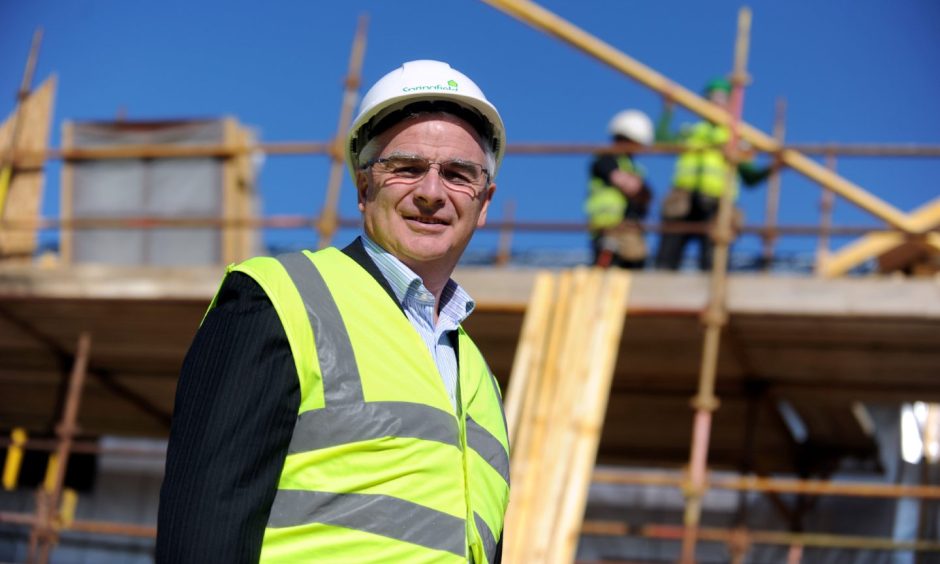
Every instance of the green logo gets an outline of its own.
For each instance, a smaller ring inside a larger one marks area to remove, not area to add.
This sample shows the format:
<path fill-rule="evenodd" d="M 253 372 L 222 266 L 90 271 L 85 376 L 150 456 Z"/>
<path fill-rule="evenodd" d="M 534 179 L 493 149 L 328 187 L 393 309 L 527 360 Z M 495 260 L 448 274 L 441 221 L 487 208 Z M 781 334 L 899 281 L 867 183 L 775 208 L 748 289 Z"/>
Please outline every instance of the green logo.
<path fill-rule="evenodd" d="M 446 84 L 423 85 L 413 86 L 406 86 L 402 88 L 402 91 L 407 93 L 414 92 L 439 91 L 453 91 L 451 92 L 459 91 L 458 84 L 455 80 L 448 80 Z"/>

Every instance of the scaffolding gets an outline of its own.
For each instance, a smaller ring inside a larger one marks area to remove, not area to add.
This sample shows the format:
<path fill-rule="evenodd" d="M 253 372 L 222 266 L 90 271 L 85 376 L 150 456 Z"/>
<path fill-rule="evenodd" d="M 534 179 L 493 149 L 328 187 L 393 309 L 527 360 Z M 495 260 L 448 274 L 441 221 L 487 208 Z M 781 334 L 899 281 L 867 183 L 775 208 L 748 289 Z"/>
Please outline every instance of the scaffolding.
<path fill-rule="evenodd" d="M 728 114 L 553 14 L 526 0 L 485 0 L 492 5 L 576 47 L 715 123 L 726 124 L 737 135 L 823 186 L 821 225 L 779 225 L 776 214 L 780 206 L 779 176 L 775 176 L 768 191 L 765 224 L 746 226 L 740 232 L 761 237 L 765 268 L 772 263 L 779 237 L 812 235 L 819 237 L 816 274 L 828 278 L 841 276 L 872 256 L 888 256 L 883 268 L 893 270 L 914 264 L 914 274 L 936 273 L 933 255 L 940 250 L 940 198 L 907 215 L 836 173 L 837 156 L 893 156 L 937 158 L 940 146 L 784 144 L 784 104 L 779 102 L 774 135 L 769 136 L 741 121 L 750 14 L 742 12 L 733 74 L 733 110 Z M 563 512 L 565 530 L 594 535 L 631 535 L 682 542 L 682 562 L 694 562 L 696 545 L 703 542 L 725 543 L 738 562 L 753 544 L 787 545 L 791 562 L 799 562 L 804 547 L 836 547 L 860 549 L 940 551 L 940 543 L 932 541 L 901 542 L 891 539 L 700 526 L 701 498 L 711 489 L 755 492 L 940 500 L 940 487 L 879 484 L 855 484 L 745 476 L 731 479 L 713 478 L 708 473 L 710 415 L 720 406 L 714 390 L 722 331 L 727 322 L 726 273 L 729 246 L 734 236 L 730 227 L 731 201 L 724 197 L 718 223 L 716 264 L 711 274 L 708 308 L 674 313 L 701 316 L 705 328 L 697 394 L 693 399 L 695 425 L 687 473 L 648 473 L 587 468 L 585 484 L 575 495 L 585 494 L 588 482 L 678 488 L 686 498 L 685 520 L 682 526 L 657 524 L 635 527 L 616 521 L 582 520 L 576 511 Z M 73 231 L 95 229 L 161 229 L 205 227 L 236 235 L 219 258 L 220 265 L 245 255 L 239 235 L 260 229 L 305 228 L 316 230 L 320 247 L 328 245 L 338 229 L 359 226 L 359 219 L 339 216 L 338 195 L 343 173 L 341 143 L 356 101 L 364 53 L 367 19 L 359 19 L 351 53 L 336 138 L 326 141 L 260 143 L 236 127 L 221 143 L 191 145 L 139 144 L 97 148 L 75 147 L 66 141 L 59 149 L 19 145 L 20 109 L 15 112 L 4 155 L 3 204 L 10 182 L 54 158 L 70 164 L 103 160 L 211 157 L 238 164 L 257 152 L 272 156 L 319 155 L 332 159 L 325 200 L 319 215 L 253 216 L 244 205 L 228 206 L 225 213 L 214 217 L 96 216 L 43 218 L 34 209 L 27 214 L 1 216 L 0 235 L 56 229 L 62 234 L 66 259 Z M 156 528 L 115 522 L 74 520 L 74 500 L 64 487 L 65 470 L 71 452 L 107 452 L 96 443 L 76 439 L 76 422 L 93 346 L 91 334 L 84 332 L 69 351 L 57 351 L 72 369 L 55 441 L 11 437 L 0 442 L 11 453 L 33 449 L 55 453 L 50 480 L 37 492 L 35 513 L 1 512 L 0 522 L 30 527 L 29 560 L 46 563 L 61 531 L 71 531 L 153 538 Z M 484 228 L 501 232 L 496 267 L 510 262 L 513 232 L 587 232 L 583 222 L 532 222 L 513 220 L 510 207 L 503 221 L 492 222 Z M 884 221 L 889 227 L 873 229 L 831 225 L 832 195 L 837 195 Z M 607 145 L 543 144 L 510 144 L 507 154 L 593 154 L 615 150 Z M 860 235 L 860 240 L 835 253 L 829 251 L 829 238 L 836 235 Z M 650 225 L 644 226 L 650 232 L 703 229 L 700 225 Z M 507 396 L 511 427 L 516 416 L 521 390 Z M 683 149 L 675 146 L 658 146 L 646 151 L 653 155 L 673 155 Z M 28 61 L 25 85 L 30 84 L 38 39 Z M 579 450 L 592 467 L 594 452 L 588 441 Z M 559 561 L 571 561 L 575 549 L 568 545 Z M 519 387 L 523 372 L 514 372 L 509 384 Z M 824 155 L 827 164 L 821 166 L 805 155 Z M 613 285 L 623 298 L 629 284 L 620 282 Z M 536 290 L 532 304 L 546 301 Z M 579 507 L 579 499 L 569 500 L 567 507 Z M 537 307 L 530 306 L 526 315 L 537 315 Z M 29 95 L 20 97 L 20 107 L 27 103 Z M 153 457 L 154 452 L 129 452 Z M 514 543 L 528 542 L 522 535 Z"/>

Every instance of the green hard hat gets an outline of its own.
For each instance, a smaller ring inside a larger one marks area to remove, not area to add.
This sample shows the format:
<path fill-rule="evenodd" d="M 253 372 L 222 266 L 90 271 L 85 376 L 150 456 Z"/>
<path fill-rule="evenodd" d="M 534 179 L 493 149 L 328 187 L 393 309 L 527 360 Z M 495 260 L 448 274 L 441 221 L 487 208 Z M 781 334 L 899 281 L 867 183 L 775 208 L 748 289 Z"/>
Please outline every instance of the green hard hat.
<path fill-rule="evenodd" d="M 731 93 L 731 83 L 727 79 L 719 77 L 711 80 L 707 83 L 703 91 L 706 96 L 712 92 L 718 90 L 722 91 L 726 93 Z"/>

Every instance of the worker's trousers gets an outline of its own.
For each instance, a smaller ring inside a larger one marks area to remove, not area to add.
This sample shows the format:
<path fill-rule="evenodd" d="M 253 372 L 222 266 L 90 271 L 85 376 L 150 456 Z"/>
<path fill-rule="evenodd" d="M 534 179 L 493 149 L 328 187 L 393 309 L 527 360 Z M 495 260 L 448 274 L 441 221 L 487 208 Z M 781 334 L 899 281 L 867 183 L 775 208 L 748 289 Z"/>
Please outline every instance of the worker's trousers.
<path fill-rule="evenodd" d="M 667 232 L 662 234 L 655 259 L 655 265 L 656 269 L 678 270 L 682 260 L 685 248 L 690 241 L 697 241 L 699 246 L 698 266 L 701 271 L 711 270 L 713 260 L 714 243 L 706 226 L 712 222 L 717 216 L 718 210 L 718 200 L 707 196 L 703 196 L 698 192 L 693 192 L 688 213 L 683 217 L 663 221 L 663 227 L 676 227 L 675 222 L 696 224 L 696 232 Z"/>

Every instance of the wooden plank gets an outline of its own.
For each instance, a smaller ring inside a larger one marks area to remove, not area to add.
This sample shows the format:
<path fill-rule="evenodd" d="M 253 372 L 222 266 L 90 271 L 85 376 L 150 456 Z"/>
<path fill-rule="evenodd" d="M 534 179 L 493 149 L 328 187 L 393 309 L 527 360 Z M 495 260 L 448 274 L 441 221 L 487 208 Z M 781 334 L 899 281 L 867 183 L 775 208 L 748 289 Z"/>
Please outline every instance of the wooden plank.
<path fill-rule="evenodd" d="M 940 223 L 940 197 L 937 197 L 913 211 L 910 216 L 912 226 L 919 232 L 923 232 L 937 227 Z"/>
<path fill-rule="evenodd" d="M 845 274 L 862 263 L 901 245 L 906 241 L 906 237 L 901 233 L 885 232 L 880 232 L 867 235 L 849 244 L 830 254 L 826 260 L 822 261 L 817 273 L 826 278 L 834 278 Z"/>
<path fill-rule="evenodd" d="M 507 540 L 505 549 L 508 562 L 524 562 L 530 553 L 529 539 L 535 532 L 535 522 L 538 516 L 536 505 L 541 496 L 539 480 L 541 473 L 541 464 L 547 450 L 545 436 L 550 422 L 551 406 L 559 378 L 558 359 L 566 328 L 567 314 L 573 294 L 572 290 L 573 284 L 571 271 L 563 271 L 558 276 L 554 298 L 550 303 L 543 304 L 550 310 L 550 330 L 545 334 L 543 362 L 533 368 L 537 371 L 529 379 L 529 386 L 536 387 L 535 400 L 521 417 L 519 444 L 514 447 L 511 467 L 512 487 L 504 528 L 504 536 Z"/>
<path fill-rule="evenodd" d="M 907 240 L 902 234 L 894 233 L 879 232 L 866 235 L 834 253 L 823 263 L 823 268 L 819 270 L 824 277 L 834 277 L 842 275 L 869 259 L 875 258 L 891 250 L 905 244 Z M 940 223 L 940 196 L 912 212 L 909 217 L 911 227 L 917 232 L 921 233 L 937 227 Z M 928 234 L 928 244 L 931 239 L 938 236 L 935 234 Z"/>
<path fill-rule="evenodd" d="M 537 276 L 519 337 L 505 401 L 505 408 L 510 444 L 514 445 L 518 444 L 521 415 L 535 403 L 537 386 L 529 385 L 530 379 L 536 377 L 544 351 L 543 344 L 549 324 L 550 308 L 548 307 L 552 299 L 554 280 L 550 273 L 542 271 Z"/>
<path fill-rule="evenodd" d="M 573 416 L 569 430 L 576 436 L 571 454 L 561 453 L 571 464 L 570 476 L 566 481 L 558 511 L 554 535 L 555 548 L 552 552 L 556 563 L 568 563 L 574 560 L 576 550 L 601 433 L 602 425 L 606 412 L 617 353 L 625 315 L 621 312 L 625 309 L 630 283 L 630 275 L 627 271 L 609 270 L 604 273 L 604 290 L 594 297 L 595 306 L 588 322 L 592 328 L 588 344 L 583 350 L 588 366 L 587 381 L 583 384 L 583 396 L 568 406 Z"/>
<path fill-rule="evenodd" d="M 41 86 L 24 101 L 19 109 L 21 120 L 21 127 L 16 140 L 16 152 L 23 151 L 44 153 L 48 145 L 51 121 L 57 81 L 56 76 L 52 75 L 44 81 Z M 44 176 L 43 169 L 25 169 L 14 166 L 14 170 L 2 211 L 4 220 L 19 221 L 37 221 L 40 216 Z M 38 239 L 36 230 L 14 230 L 0 229 L 0 255 L 11 255 L 29 259 L 36 249 Z M 11 142 L 14 126 L 13 121 L 16 117 L 10 116 L 0 128 L 0 146 L 6 146 Z"/>
<path fill-rule="evenodd" d="M 600 295 L 602 281 L 598 271 L 577 267 L 573 272 L 572 300 L 564 326 L 565 330 L 557 365 L 558 377 L 558 386 L 551 403 L 549 425 L 545 435 L 548 455 L 539 464 L 539 478 L 542 483 L 536 507 L 535 531 L 530 532 L 529 541 L 531 562 L 551 562 L 556 555 L 557 545 L 556 529 L 560 508 L 571 470 L 570 460 L 576 436 L 572 428 L 573 404 L 581 399 L 588 368 L 585 350 L 588 348 L 595 309 L 591 305 Z"/>
<path fill-rule="evenodd" d="M 926 243 L 936 251 L 940 251 L 940 234 L 936 233 L 929 233 L 926 237 Z"/>

